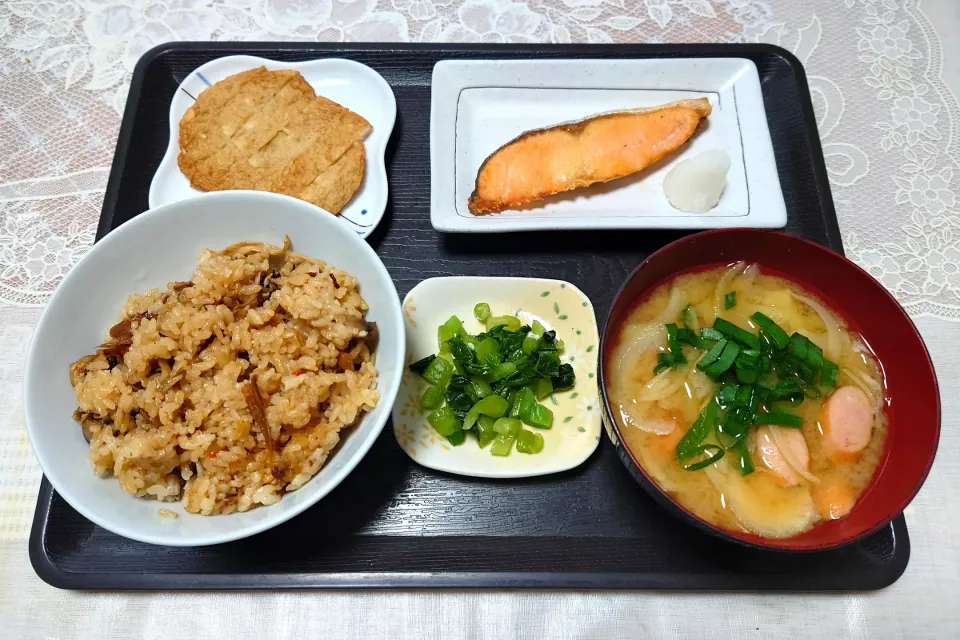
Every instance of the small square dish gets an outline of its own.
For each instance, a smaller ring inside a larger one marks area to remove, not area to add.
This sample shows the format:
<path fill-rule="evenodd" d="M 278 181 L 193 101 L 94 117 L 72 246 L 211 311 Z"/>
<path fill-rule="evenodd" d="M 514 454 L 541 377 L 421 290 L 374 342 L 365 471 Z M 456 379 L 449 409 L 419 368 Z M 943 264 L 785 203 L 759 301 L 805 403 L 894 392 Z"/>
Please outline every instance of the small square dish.
<path fill-rule="evenodd" d="M 757 69 L 753 61 L 737 58 L 683 58 L 679 59 L 442 61 L 435 65 L 432 80 L 431 129 L 431 222 L 436 230 L 448 232 L 498 232 L 549 229 L 633 229 L 648 228 L 697 229 L 729 227 L 777 228 L 786 225 L 786 213 L 765 112 Z M 466 206 L 482 164 L 493 152 L 525 132 L 580 120 L 605 113 L 658 106 L 675 101 L 705 97 L 713 110 L 687 144 L 637 174 L 553 196 L 520 208 L 487 215 L 473 215 Z M 725 188 L 717 205 L 705 214 L 686 213 L 673 207 L 663 193 L 663 177 L 679 162 L 714 149 L 725 151 L 731 160 Z"/>
<path fill-rule="evenodd" d="M 198 67 L 185 77 L 172 99 L 169 112 L 170 137 L 165 154 L 152 180 L 149 191 L 150 209 L 198 195 L 204 192 L 192 187 L 189 180 L 178 168 L 180 120 L 199 94 L 208 87 L 232 75 L 262 66 L 269 70 L 290 69 L 298 71 L 320 96 L 330 99 L 362 116 L 372 125 L 372 130 L 363 140 L 365 146 L 364 173 L 360 187 L 337 216 L 363 237 L 369 236 L 382 218 L 386 207 L 388 191 L 384 154 L 396 119 L 396 104 L 393 91 L 381 75 L 366 65 L 347 59 L 329 58 L 295 62 L 281 62 L 253 56 L 236 55 L 218 58 Z"/>
<path fill-rule="evenodd" d="M 414 460 L 425 467 L 456 474 L 490 478 L 515 478 L 535 476 L 568 470 L 584 462 L 599 445 L 601 426 L 596 372 L 599 334 L 592 303 L 578 288 L 564 281 L 528 278 L 466 276 L 433 278 L 421 282 L 408 293 L 403 303 L 407 341 L 407 365 L 438 351 L 438 327 L 454 315 L 460 319 L 466 332 L 474 335 L 485 329 L 474 316 L 474 305 L 486 301 L 494 316 L 514 315 L 527 325 L 537 321 L 564 342 L 560 362 L 571 364 L 576 378 L 575 387 L 566 391 L 558 391 L 540 401 L 553 412 L 553 426 L 548 429 L 533 429 L 543 437 L 543 450 L 536 454 L 525 454 L 514 449 L 504 457 L 491 455 L 491 445 L 481 449 L 473 435 L 459 446 L 453 446 L 427 422 L 427 411 L 420 408 L 420 399 L 429 384 L 406 367 L 402 377 L 400 391 L 392 413 L 395 437 L 405 452 Z"/>

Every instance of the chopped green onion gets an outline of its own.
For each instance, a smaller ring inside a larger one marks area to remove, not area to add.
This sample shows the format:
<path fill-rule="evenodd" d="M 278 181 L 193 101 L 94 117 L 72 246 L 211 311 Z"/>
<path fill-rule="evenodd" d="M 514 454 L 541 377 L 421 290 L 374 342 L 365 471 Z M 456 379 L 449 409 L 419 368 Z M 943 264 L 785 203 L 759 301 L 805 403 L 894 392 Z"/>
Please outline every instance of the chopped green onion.
<path fill-rule="evenodd" d="M 449 407 L 443 407 L 430 413 L 427 417 L 428 423 L 441 435 L 448 436 L 460 429 L 461 425 L 454 411 Z"/>
<path fill-rule="evenodd" d="M 668 352 L 658 353 L 658 359 L 657 364 L 654 368 L 654 374 L 657 375 L 663 371 L 670 368 L 674 363 L 674 357 L 672 353 Z"/>
<path fill-rule="evenodd" d="M 774 396 L 778 399 L 788 398 L 803 391 L 802 387 L 794 380 L 784 380 L 775 384 L 771 391 Z"/>
<path fill-rule="evenodd" d="M 807 357 L 807 351 L 809 340 L 804 336 L 798 333 L 794 333 L 790 338 L 790 353 L 800 360 L 806 361 Z"/>
<path fill-rule="evenodd" d="M 770 373 L 772 366 L 772 362 L 770 357 L 766 355 L 761 355 L 759 364 L 761 372 L 766 373 Z"/>
<path fill-rule="evenodd" d="M 700 334 L 702 338 L 713 340 L 725 340 L 726 336 L 718 330 L 711 328 L 705 327 L 700 330 Z"/>
<path fill-rule="evenodd" d="M 778 410 L 767 413 L 760 413 L 755 416 L 755 424 L 762 425 L 773 425 L 796 428 L 803 427 L 803 417 L 780 410 Z"/>
<path fill-rule="evenodd" d="M 699 348 L 701 337 L 689 329 L 685 328 L 679 328 L 677 331 L 677 337 L 680 342 Z"/>
<path fill-rule="evenodd" d="M 734 457 L 733 464 L 734 468 L 739 472 L 741 476 L 746 476 L 753 472 L 755 469 L 750 456 L 747 444 L 747 440 L 744 438 L 737 442 L 730 451 Z"/>
<path fill-rule="evenodd" d="M 762 347 L 757 336 L 745 330 L 722 318 L 717 318 L 714 323 L 713 328 L 725 335 L 743 344 L 752 349 L 758 350 Z"/>
<path fill-rule="evenodd" d="M 436 409 L 442 404 L 444 397 L 444 393 L 443 389 L 437 386 L 431 385 L 426 389 L 421 397 L 419 405 L 422 410 Z"/>
<path fill-rule="evenodd" d="M 738 381 L 748 385 L 756 383 L 759 378 L 759 371 L 754 368 L 747 368 L 741 367 L 738 362 L 735 369 L 735 373 Z"/>
<path fill-rule="evenodd" d="M 703 454 L 709 454 L 709 457 L 694 463 L 684 465 L 683 468 L 688 471 L 697 471 L 717 462 L 724 456 L 724 449 L 719 446 L 710 444 L 698 446 L 691 457 Z"/>
<path fill-rule="evenodd" d="M 734 404 L 736 401 L 740 386 L 734 383 L 732 384 L 728 384 L 722 385 L 716 397 L 722 406 L 727 406 Z"/>
<path fill-rule="evenodd" d="M 764 314 L 758 311 L 753 314 L 751 318 L 770 338 L 777 349 L 785 349 L 789 343 L 790 338 L 783 329 L 778 326 L 774 321 Z"/>
<path fill-rule="evenodd" d="M 427 366 L 423 373 L 421 374 L 423 378 L 433 385 L 442 387 L 447 385 L 455 371 L 454 365 L 444 358 L 434 358 Z"/>
<path fill-rule="evenodd" d="M 517 436 L 516 448 L 519 453 L 534 454 L 538 453 L 543 450 L 544 443 L 542 435 L 526 429 L 521 429 Z"/>
<path fill-rule="evenodd" d="M 749 425 L 737 418 L 732 412 L 728 412 L 726 416 L 717 424 L 716 431 L 717 438 L 723 448 L 729 450 L 746 437 Z"/>
<path fill-rule="evenodd" d="M 827 359 L 824 359 L 821 371 L 821 383 L 828 388 L 832 388 L 836 386 L 839 374 L 839 369 L 836 364 Z"/>
<path fill-rule="evenodd" d="M 808 339 L 807 354 L 806 362 L 815 370 L 821 370 L 822 368 L 824 359 L 822 349 L 817 345 Z"/>
<path fill-rule="evenodd" d="M 491 310 L 489 304 L 481 302 L 476 304 L 473 311 L 475 317 L 479 322 L 484 323 L 491 317 Z"/>
<path fill-rule="evenodd" d="M 672 357 L 672 364 L 682 364 L 687 361 L 683 353 L 682 344 L 679 338 L 679 330 L 676 324 L 671 323 L 666 325 L 667 335 L 668 349 Z"/>
<path fill-rule="evenodd" d="M 732 367 L 740 350 L 739 346 L 734 342 L 727 342 L 720 357 L 712 364 L 703 370 L 711 378 L 716 379 Z"/>
<path fill-rule="evenodd" d="M 703 370 L 717 361 L 727 346 L 727 340 L 721 339 L 702 356 L 700 358 L 697 362 L 697 367 Z"/>
<path fill-rule="evenodd" d="M 676 455 L 678 459 L 683 460 L 696 454 L 700 444 L 707 435 L 715 428 L 718 414 L 719 406 L 715 401 L 711 400 L 706 405 L 695 422 L 679 442 L 676 447 Z"/>
<path fill-rule="evenodd" d="M 738 405 L 746 407 L 750 407 L 755 388 L 753 385 L 748 384 L 738 387 L 734 402 Z"/>
<path fill-rule="evenodd" d="M 736 304 L 736 291 L 730 291 L 725 296 L 725 309 L 728 310 L 734 308 Z"/>
<path fill-rule="evenodd" d="M 759 351 L 746 349 L 747 350 L 741 350 L 735 361 L 737 378 L 741 383 L 748 384 L 752 384 L 756 382 L 759 376 Z"/>

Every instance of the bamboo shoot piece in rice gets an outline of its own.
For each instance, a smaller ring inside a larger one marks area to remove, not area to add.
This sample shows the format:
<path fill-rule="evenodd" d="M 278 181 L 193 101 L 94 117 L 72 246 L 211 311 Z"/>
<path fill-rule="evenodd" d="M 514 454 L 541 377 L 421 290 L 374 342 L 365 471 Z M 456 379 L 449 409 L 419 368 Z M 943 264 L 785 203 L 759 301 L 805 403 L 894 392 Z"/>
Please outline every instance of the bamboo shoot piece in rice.
<path fill-rule="evenodd" d="M 845 516 L 868 485 L 878 465 L 886 437 L 885 390 L 881 367 L 860 336 L 821 300 L 795 282 L 766 272 L 762 265 L 737 263 L 679 275 L 657 287 L 616 327 L 611 366 L 605 381 L 623 442 L 655 481 L 685 508 L 719 527 L 779 538 L 795 536 L 826 520 Z"/>

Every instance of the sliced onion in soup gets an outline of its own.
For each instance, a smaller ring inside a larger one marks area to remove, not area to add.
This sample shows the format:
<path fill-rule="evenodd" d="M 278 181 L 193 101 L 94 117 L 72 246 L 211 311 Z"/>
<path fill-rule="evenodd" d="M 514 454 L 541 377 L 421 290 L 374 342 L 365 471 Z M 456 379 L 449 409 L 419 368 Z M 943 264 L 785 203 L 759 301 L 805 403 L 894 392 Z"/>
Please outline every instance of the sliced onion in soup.
<path fill-rule="evenodd" d="M 785 488 L 767 474 L 751 474 L 743 477 L 729 465 L 726 459 L 722 459 L 705 470 L 712 484 L 723 495 L 724 505 L 729 508 L 743 527 L 757 535 L 774 538 L 785 538 L 797 535 L 809 529 L 820 519 L 808 485 Z"/>
<path fill-rule="evenodd" d="M 713 306 L 714 317 L 720 317 L 724 309 L 725 295 L 730 291 L 730 287 L 734 279 L 743 272 L 747 266 L 745 262 L 741 261 L 729 267 L 720 278 L 714 291 Z"/>
<path fill-rule="evenodd" d="M 624 424 L 657 435 L 668 435 L 676 429 L 676 420 L 668 415 L 654 402 L 645 402 L 630 401 L 619 405 L 620 414 Z"/>
<path fill-rule="evenodd" d="M 832 314 L 820 303 L 815 299 L 790 291 L 791 295 L 796 299 L 814 310 L 821 319 L 825 326 L 827 343 L 823 348 L 824 355 L 829 359 L 835 362 L 838 362 L 842 346 L 841 339 L 841 335 L 842 329 Z"/>
<path fill-rule="evenodd" d="M 684 386 L 690 369 L 696 365 L 694 360 L 682 368 L 676 369 L 668 369 L 655 376 L 651 381 L 641 387 L 634 397 L 636 401 L 645 402 L 658 401 L 667 398 L 677 392 Z"/>
<path fill-rule="evenodd" d="M 661 323 L 652 323 L 629 330 L 621 338 L 621 344 L 618 349 L 619 356 L 615 362 L 614 380 L 626 379 L 634 367 L 637 360 L 650 351 L 664 346 L 666 342 L 666 331 Z"/>
<path fill-rule="evenodd" d="M 672 287 L 671 294 L 667 306 L 661 312 L 654 324 L 659 324 L 661 329 L 663 324 L 674 322 L 679 316 L 686 306 L 686 298 L 682 291 L 676 287 Z"/>

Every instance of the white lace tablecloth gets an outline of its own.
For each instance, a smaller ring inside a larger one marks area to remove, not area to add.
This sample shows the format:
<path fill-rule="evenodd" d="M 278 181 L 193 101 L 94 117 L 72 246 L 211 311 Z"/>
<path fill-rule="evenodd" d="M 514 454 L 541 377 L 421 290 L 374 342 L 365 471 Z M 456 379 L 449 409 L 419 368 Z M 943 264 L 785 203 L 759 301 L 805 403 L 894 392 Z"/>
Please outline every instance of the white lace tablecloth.
<path fill-rule="evenodd" d="M 4 0 L 0 5 L 0 638 L 342 637 L 500 638 L 527 635 L 539 638 L 702 637 L 960 638 L 960 377 L 960 239 L 960 107 L 960 3 L 955 0 L 481 0 L 166 0 Z M 26 347 L 45 301 L 68 270 L 92 243 L 131 72 L 140 54 L 158 43 L 173 40 L 253 40 L 543 42 L 772 42 L 792 49 L 806 66 L 847 254 L 879 278 L 914 316 L 933 354 L 941 385 L 944 414 L 940 454 L 924 489 L 906 512 L 913 552 L 905 575 L 891 587 L 876 593 L 818 595 L 472 592 L 98 594 L 62 592 L 41 583 L 30 567 L 26 548 L 40 474 L 27 443 L 19 393 Z"/>

